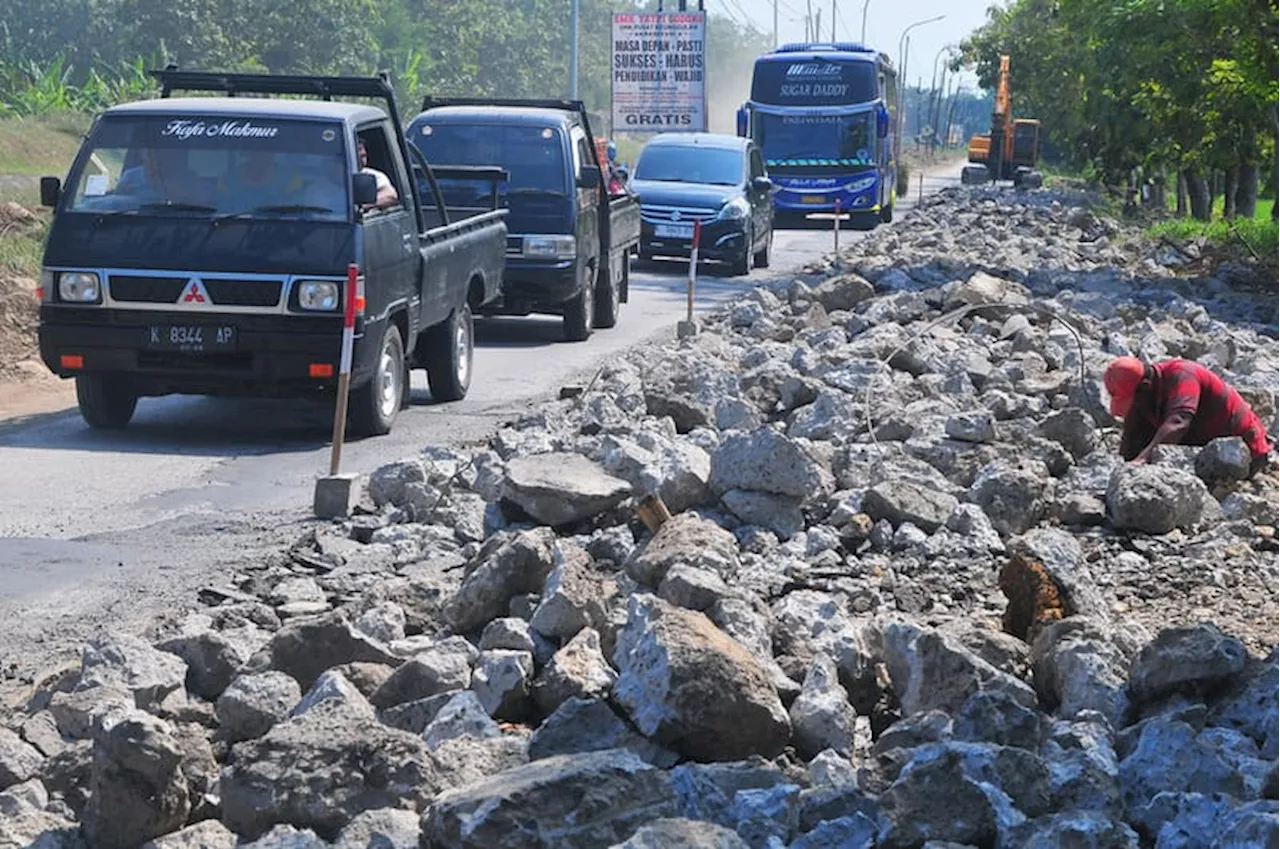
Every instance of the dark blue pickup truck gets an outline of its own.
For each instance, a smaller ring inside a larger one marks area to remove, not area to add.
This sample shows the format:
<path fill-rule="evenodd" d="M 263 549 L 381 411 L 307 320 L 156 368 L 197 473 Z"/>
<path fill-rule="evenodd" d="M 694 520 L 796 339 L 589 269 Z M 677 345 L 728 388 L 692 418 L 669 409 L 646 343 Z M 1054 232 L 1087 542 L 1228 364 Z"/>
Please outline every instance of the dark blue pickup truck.
<path fill-rule="evenodd" d="M 407 401 L 410 368 L 425 368 L 433 397 L 452 401 L 464 397 L 472 379 L 473 311 L 498 296 L 506 250 L 505 212 L 494 208 L 459 210 L 446 207 L 433 168 L 406 142 L 388 79 L 203 73 L 169 69 L 155 73 L 162 87 L 160 98 L 112 107 L 96 119 L 66 178 L 42 180 L 42 201 L 55 210 L 43 260 L 39 336 L 42 359 L 57 375 L 75 378 L 81 414 L 92 427 L 121 428 L 131 420 L 138 397 L 171 394 L 331 397 L 336 389 L 346 283 L 354 267 L 357 312 L 350 411 L 353 432 L 384 434 Z M 506 175 L 496 169 L 463 170 L 467 179 L 500 183 Z M 382 100 L 384 107 L 334 101 L 334 97 Z M 241 97 L 237 94 L 313 95 L 315 99 Z M 170 97 L 175 91 L 214 92 L 229 96 Z"/>
<path fill-rule="evenodd" d="M 510 175 L 509 182 L 499 187 L 500 203 L 509 211 L 506 265 L 500 297 L 484 306 L 483 313 L 502 315 L 552 314 L 563 316 L 563 336 L 570 341 L 586 340 L 594 328 L 612 328 L 628 295 L 630 259 L 640 240 L 640 212 L 638 200 L 626 190 L 611 197 L 583 103 L 575 101 L 429 97 L 406 131 L 411 142 L 433 161 L 504 168 Z M 490 190 L 488 186 L 467 180 L 445 179 L 441 181 L 447 202 L 464 204 Z"/>

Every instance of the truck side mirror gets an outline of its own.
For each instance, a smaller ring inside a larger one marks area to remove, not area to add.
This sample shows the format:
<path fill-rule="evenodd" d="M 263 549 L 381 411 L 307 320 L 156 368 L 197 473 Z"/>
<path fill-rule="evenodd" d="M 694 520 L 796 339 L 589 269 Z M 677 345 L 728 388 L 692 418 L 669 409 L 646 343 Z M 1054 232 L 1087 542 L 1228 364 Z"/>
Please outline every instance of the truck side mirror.
<path fill-rule="evenodd" d="M 352 176 L 352 195 L 354 204 L 358 207 L 374 206 L 377 202 L 377 180 L 373 174 L 357 173 Z"/>
<path fill-rule="evenodd" d="M 577 187 L 581 189 L 591 189 L 600 187 L 602 182 L 602 172 L 600 168 L 594 165 L 583 165 L 576 182 Z"/>
<path fill-rule="evenodd" d="M 877 105 L 876 113 L 877 131 L 878 138 L 883 139 L 888 136 L 889 128 L 889 114 L 887 109 L 883 103 Z"/>
<path fill-rule="evenodd" d="M 751 186 L 754 190 L 761 191 L 773 191 L 773 182 L 766 176 L 756 176 L 751 181 Z"/>
<path fill-rule="evenodd" d="M 746 137 L 748 134 L 748 113 L 745 106 L 739 108 L 736 113 L 736 129 L 738 137 Z"/>
<path fill-rule="evenodd" d="M 40 196 L 42 206 L 53 208 L 57 206 L 59 202 L 61 194 L 61 186 L 60 179 L 56 177 L 47 176 L 40 179 Z"/>

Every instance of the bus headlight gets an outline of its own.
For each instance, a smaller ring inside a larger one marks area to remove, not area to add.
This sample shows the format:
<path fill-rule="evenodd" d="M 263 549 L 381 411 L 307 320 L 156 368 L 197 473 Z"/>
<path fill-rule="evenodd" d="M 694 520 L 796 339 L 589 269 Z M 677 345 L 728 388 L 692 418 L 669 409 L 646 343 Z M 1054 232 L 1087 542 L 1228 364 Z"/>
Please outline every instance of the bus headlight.
<path fill-rule="evenodd" d="M 64 272 L 58 275 L 58 290 L 59 300 L 69 303 L 87 304 L 101 302 L 101 291 L 98 274 L 90 272 Z"/>
<path fill-rule="evenodd" d="M 302 281 L 297 284 L 298 298 L 298 307 L 303 310 L 332 312 L 338 308 L 340 297 L 339 283 L 332 281 Z"/>
<path fill-rule="evenodd" d="M 746 218 L 750 212 L 750 207 L 747 201 L 743 198 L 739 197 L 729 201 L 722 207 L 717 217 L 722 220 L 738 220 Z"/>
<path fill-rule="evenodd" d="M 857 193 L 866 191 L 874 187 L 877 180 L 875 176 L 861 178 L 850 183 L 845 188 L 851 193 Z"/>

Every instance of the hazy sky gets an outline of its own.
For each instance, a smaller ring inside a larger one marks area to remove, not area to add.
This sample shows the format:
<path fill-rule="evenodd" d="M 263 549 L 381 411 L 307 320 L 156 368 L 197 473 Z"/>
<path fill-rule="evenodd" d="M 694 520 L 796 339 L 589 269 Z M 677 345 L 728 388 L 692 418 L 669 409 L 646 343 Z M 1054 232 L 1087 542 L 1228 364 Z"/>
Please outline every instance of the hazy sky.
<path fill-rule="evenodd" d="M 888 54 L 896 65 L 898 61 L 898 45 L 904 29 L 914 22 L 945 14 L 945 20 L 916 27 L 909 34 L 911 44 L 907 64 L 908 83 L 914 86 L 919 78 L 928 86 L 938 52 L 947 45 L 956 43 L 986 21 L 986 9 L 992 5 L 1005 5 L 1001 0 L 869 0 L 867 7 L 866 42 Z M 756 29 L 772 35 L 774 0 L 705 0 L 705 8 L 742 20 L 743 15 L 749 16 Z M 804 20 L 807 0 L 778 0 L 778 30 L 780 43 L 804 40 Z M 836 0 L 836 34 L 842 40 L 860 40 L 864 0 Z M 822 38 L 830 38 L 832 0 L 808 0 L 815 11 L 821 8 Z M 971 87 L 976 84 L 976 78 L 967 72 L 962 79 Z"/>

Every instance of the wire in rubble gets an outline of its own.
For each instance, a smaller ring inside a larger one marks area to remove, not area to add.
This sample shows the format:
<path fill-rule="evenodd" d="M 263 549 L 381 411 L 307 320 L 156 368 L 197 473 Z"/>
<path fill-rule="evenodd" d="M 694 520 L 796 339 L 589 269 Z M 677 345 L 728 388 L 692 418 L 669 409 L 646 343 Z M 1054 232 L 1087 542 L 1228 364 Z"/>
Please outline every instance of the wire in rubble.
<path fill-rule="evenodd" d="M 1082 338 L 1078 330 L 1056 311 L 1036 304 L 1013 304 L 996 301 L 965 305 L 947 312 L 928 323 L 887 355 L 876 359 L 875 363 L 892 373 L 890 361 L 916 341 L 937 327 L 956 321 L 977 310 L 1007 309 L 1013 312 L 1028 311 L 1047 317 L 1061 324 L 1074 338 L 1078 347 L 1079 384 L 1082 390 L 1086 385 L 1085 353 Z M 866 423 L 866 429 L 873 445 L 879 447 L 879 441 L 875 435 L 871 407 L 871 394 L 882 372 L 878 369 L 869 376 L 863 399 L 863 413 Z"/>

